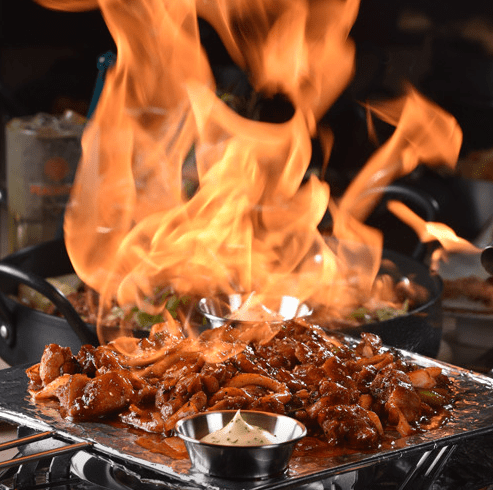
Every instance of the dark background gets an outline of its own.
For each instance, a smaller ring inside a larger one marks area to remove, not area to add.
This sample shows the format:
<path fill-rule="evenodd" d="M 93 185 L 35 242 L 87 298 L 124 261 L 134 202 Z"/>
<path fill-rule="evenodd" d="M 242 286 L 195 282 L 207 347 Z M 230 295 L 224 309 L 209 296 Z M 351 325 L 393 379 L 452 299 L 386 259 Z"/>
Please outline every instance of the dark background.
<path fill-rule="evenodd" d="M 328 180 L 333 191 L 342 190 L 367 157 L 369 151 L 364 116 L 357 101 L 372 97 L 391 96 L 400 92 L 403 80 L 407 80 L 457 118 L 464 132 L 463 152 L 493 148 L 493 2 L 489 0 L 475 0 L 460 3 L 441 0 L 362 0 L 358 18 L 351 34 L 357 45 L 357 73 L 348 90 L 328 113 L 325 120 L 336 132 L 336 143 L 330 160 Z M 3 136 L 3 126 L 10 118 L 42 112 L 61 113 L 68 108 L 85 115 L 90 105 L 98 73 L 97 62 L 100 55 L 116 48 L 99 11 L 72 13 L 53 11 L 42 7 L 30 0 L 0 0 L 0 135 Z M 214 33 L 203 23 L 202 30 L 204 43 L 214 65 L 227 65 L 229 61 Z M 0 137 L 0 195 L 5 183 L 5 167 L 3 143 Z M 319 157 L 315 144 L 314 151 L 315 158 Z"/>
<path fill-rule="evenodd" d="M 0 106 L 10 117 L 24 111 L 31 114 L 41 110 L 49 112 L 60 111 L 64 105 L 72 105 L 82 111 L 87 107 L 91 97 L 97 72 L 96 63 L 99 55 L 115 47 L 99 11 L 75 13 L 53 11 L 40 6 L 30 0 L 1 0 L 0 5 L 0 79 L 1 95 Z M 436 60 L 432 68 L 429 64 L 430 51 L 441 42 L 450 45 L 457 41 L 456 24 L 478 16 L 489 22 L 493 12 L 493 2 L 486 0 L 462 2 L 415 0 L 398 1 L 392 0 L 362 0 L 359 15 L 352 34 L 358 45 L 359 73 L 353 85 L 356 95 L 366 96 L 370 91 L 391 92 L 399 87 L 400 79 L 406 78 L 419 85 L 433 72 L 435 76 L 444 58 Z M 403 19 L 410 12 L 425 17 L 429 24 L 428 28 L 402 27 Z M 485 53 L 483 46 L 456 46 L 458 50 L 469 49 L 488 60 L 492 53 Z M 454 74 L 449 71 L 439 76 L 452 79 Z M 213 37 L 204 33 L 205 42 Z"/>
<path fill-rule="evenodd" d="M 29 0 L 1 0 L 0 5 L 0 84 L 2 82 L 4 110 L 11 115 L 17 115 L 21 112 L 32 114 L 40 111 L 53 112 L 60 111 L 63 105 L 72 106 L 84 113 L 93 90 L 97 72 L 97 59 L 100 54 L 114 46 L 111 38 L 99 11 L 72 13 L 49 10 Z"/>

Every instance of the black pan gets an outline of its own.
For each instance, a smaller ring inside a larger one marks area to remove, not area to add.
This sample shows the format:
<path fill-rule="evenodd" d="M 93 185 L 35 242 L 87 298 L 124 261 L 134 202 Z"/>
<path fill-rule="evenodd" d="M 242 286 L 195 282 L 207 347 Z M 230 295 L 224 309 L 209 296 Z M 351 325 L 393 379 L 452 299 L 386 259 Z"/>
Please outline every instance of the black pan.
<path fill-rule="evenodd" d="M 388 320 L 356 326 L 326 324 L 328 330 L 334 329 L 358 338 L 362 332 L 369 332 L 380 336 L 384 344 L 424 355 L 430 357 L 436 357 L 439 351 L 442 334 L 442 320 L 441 298 L 443 287 L 443 283 L 440 277 L 436 274 L 431 273 L 425 265 L 415 259 L 394 251 L 387 250 L 383 251 L 383 258 L 388 260 L 397 266 L 399 276 L 409 279 L 419 286 L 424 287 L 428 293 L 428 298 L 424 303 L 401 316 Z M 383 266 L 380 273 L 388 273 L 395 276 L 395 269 L 387 269 Z"/>
<path fill-rule="evenodd" d="M 64 295 L 44 279 L 74 273 L 62 239 L 58 239 L 27 248 L 6 257 L 0 263 L 0 317 L 4 326 L 0 330 L 0 357 L 11 365 L 15 365 L 38 362 L 46 344 L 53 343 L 68 346 L 76 353 L 83 344 L 98 344 L 95 326 L 87 324 L 82 320 Z M 396 264 L 400 274 L 415 281 L 429 292 L 429 299 L 425 304 L 405 315 L 394 319 L 359 327 L 352 327 L 348 332 L 356 337 L 364 330 L 380 335 L 385 344 L 433 357 L 438 353 L 441 336 L 441 315 L 440 300 L 442 285 L 440 278 L 429 273 L 428 269 L 417 260 L 393 251 L 385 251 L 384 257 Z M 49 315 L 21 304 L 8 296 L 16 294 L 19 283 L 24 283 L 40 292 L 53 302 L 65 318 Z"/>
<path fill-rule="evenodd" d="M 23 249 L 6 257 L 0 261 L 0 357 L 11 365 L 15 365 L 38 362 L 46 344 L 57 343 L 71 348 L 76 353 L 83 344 L 97 345 L 98 341 L 95 327 L 84 322 L 64 295 L 44 279 L 74 273 L 62 239 L 58 239 Z M 19 284 L 26 284 L 42 294 L 54 303 L 65 318 L 50 315 L 26 306 L 10 298 L 9 295 L 16 295 Z"/>

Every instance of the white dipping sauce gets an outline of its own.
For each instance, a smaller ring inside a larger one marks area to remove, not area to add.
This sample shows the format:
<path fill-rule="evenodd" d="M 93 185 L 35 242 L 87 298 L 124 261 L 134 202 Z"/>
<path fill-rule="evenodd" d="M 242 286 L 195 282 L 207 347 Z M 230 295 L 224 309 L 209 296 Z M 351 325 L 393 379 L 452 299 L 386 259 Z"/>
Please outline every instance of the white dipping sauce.
<path fill-rule="evenodd" d="M 205 436 L 200 440 L 203 442 L 222 445 L 255 446 L 272 444 L 278 442 L 276 436 L 265 430 L 259 427 L 248 424 L 241 416 L 239 409 L 232 420 L 224 427 Z"/>

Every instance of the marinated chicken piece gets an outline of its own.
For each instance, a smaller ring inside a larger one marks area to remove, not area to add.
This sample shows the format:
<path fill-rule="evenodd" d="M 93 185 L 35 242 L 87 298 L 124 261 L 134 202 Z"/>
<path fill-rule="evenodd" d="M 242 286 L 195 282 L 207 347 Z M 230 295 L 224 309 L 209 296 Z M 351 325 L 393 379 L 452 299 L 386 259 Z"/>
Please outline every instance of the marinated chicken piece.
<path fill-rule="evenodd" d="M 318 390 L 322 397 L 327 397 L 331 399 L 331 404 L 353 404 L 358 400 L 359 396 L 359 392 L 355 389 L 350 386 L 345 386 L 342 384 L 331 381 L 324 379 L 322 379 L 319 385 L 319 389 Z"/>
<path fill-rule="evenodd" d="M 96 360 L 95 355 L 97 348 L 91 345 L 83 345 L 79 351 L 76 357 L 79 364 L 83 373 L 91 377 L 95 376 L 98 368 Z"/>
<path fill-rule="evenodd" d="M 377 447 L 380 441 L 380 428 L 374 421 L 374 417 L 369 416 L 369 412 L 358 405 L 336 405 L 325 410 L 319 414 L 319 422 L 329 443 L 336 445 L 346 445 L 352 448 L 367 449 Z"/>
<path fill-rule="evenodd" d="M 279 342 L 273 343 L 271 342 L 257 349 L 257 356 L 254 351 L 250 348 L 250 354 L 248 358 L 251 367 L 248 371 L 255 372 L 258 368 L 258 362 L 254 359 L 259 356 L 263 359 L 268 359 L 270 367 L 277 368 L 293 369 L 291 368 L 298 363 L 296 352 L 296 347 L 297 343 L 292 339 L 284 338 L 279 340 Z M 246 352 L 237 356 L 238 360 L 246 356 Z M 239 367 L 245 371 L 244 366 L 240 364 Z"/>
<path fill-rule="evenodd" d="M 323 371 L 326 378 L 336 382 L 344 382 L 349 380 L 348 372 L 347 368 L 341 360 L 337 357 L 333 355 L 325 360 L 322 366 Z"/>
<path fill-rule="evenodd" d="M 421 413 L 421 400 L 418 394 L 404 385 L 397 385 L 392 391 L 385 404 L 385 409 L 388 416 L 388 421 L 396 426 L 397 429 L 402 436 L 406 436 L 411 434 L 415 431 L 411 425 L 411 423 L 416 422 Z"/>
<path fill-rule="evenodd" d="M 232 387 L 231 386 L 222 388 L 213 395 L 209 400 L 209 410 L 239 409 L 249 405 L 253 402 L 253 398 L 244 388 Z"/>
<path fill-rule="evenodd" d="M 441 374 L 441 368 L 437 367 L 428 367 L 430 368 L 417 369 L 413 371 L 408 373 L 411 382 L 414 387 L 419 388 L 431 389 L 437 385 L 437 379 Z"/>
<path fill-rule="evenodd" d="M 45 400 L 49 399 L 58 398 L 59 390 L 72 380 L 76 375 L 65 374 L 56 378 L 45 386 L 40 388 L 39 390 L 31 390 L 32 399 L 37 402 L 41 400 Z"/>
<path fill-rule="evenodd" d="M 85 383 L 74 376 L 75 387 L 68 383 L 60 389 L 58 396 L 61 405 L 68 417 L 80 420 L 95 419 L 119 412 L 128 407 L 132 401 L 134 393 L 131 383 L 128 378 L 117 372 L 107 372 Z"/>
<path fill-rule="evenodd" d="M 388 421 L 396 426 L 401 435 L 410 435 L 413 431 L 410 424 L 418 420 L 421 410 L 421 399 L 414 389 L 408 375 L 392 366 L 385 366 L 377 375 L 371 385 L 371 391 L 374 396 L 383 406 L 388 418 Z"/>
<path fill-rule="evenodd" d="M 80 369 L 76 359 L 72 354 L 71 349 L 67 347 L 62 347 L 56 344 L 49 344 L 45 349 L 42 356 L 39 368 L 39 375 L 43 385 L 45 386 L 58 377 L 64 374 L 74 374 Z"/>
<path fill-rule="evenodd" d="M 382 343 L 381 339 L 377 335 L 367 332 L 363 332 L 361 335 L 362 340 L 356 348 L 356 353 L 364 357 L 368 358 L 380 353 L 382 349 Z"/>
<path fill-rule="evenodd" d="M 68 416 L 73 416 L 74 413 L 80 410 L 81 398 L 86 388 L 91 381 L 85 374 L 77 374 L 75 375 L 66 377 L 66 381 L 59 384 L 53 392 L 53 396 L 57 397 L 64 412 Z M 52 384 L 53 385 L 57 384 L 55 380 Z M 60 377 L 59 380 L 63 380 L 64 377 Z"/>
<path fill-rule="evenodd" d="M 207 395 L 203 392 L 199 392 L 194 394 L 191 398 L 172 415 L 165 420 L 164 425 L 164 431 L 166 435 L 170 435 L 175 426 L 177 421 L 183 418 L 203 411 L 206 406 L 207 400 Z"/>
<path fill-rule="evenodd" d="M 26 374 L 29 379 L 28 390 L 31 392 L 37 392 L 43 388 L 43 384 L 40 375 L 40 364 L 38 363 L 26 369 Z"/>
<path fill-rule="evenodd" d="M 304 385 L 313 389 L 317 386 L 321 379 L 325 378 L 325 372 L 322 366 L 315 366 L 311 364 L 304 364 L 296 366 L 293 370 L 293 373 L 298 379 L 302 381 Z"/>

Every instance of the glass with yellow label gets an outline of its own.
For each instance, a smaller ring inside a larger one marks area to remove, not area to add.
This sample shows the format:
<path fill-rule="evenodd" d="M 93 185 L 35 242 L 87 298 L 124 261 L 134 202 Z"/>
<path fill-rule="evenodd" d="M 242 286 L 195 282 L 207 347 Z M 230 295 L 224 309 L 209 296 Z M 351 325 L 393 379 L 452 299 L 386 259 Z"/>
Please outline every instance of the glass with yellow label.
<path fill-rule="evenodd" d="M 9 253 L 39 243 L 53 239 L 61 232 L 63 214 L 74 178 L 77 165 L 81 155 L 81 138 L 86 118 L 68 110 L 64 115 L 56 116 L 42 113 L 34 116 L 12 119 L 6 126 L 6 172 L 8 215 L 8 243 Z"/>

